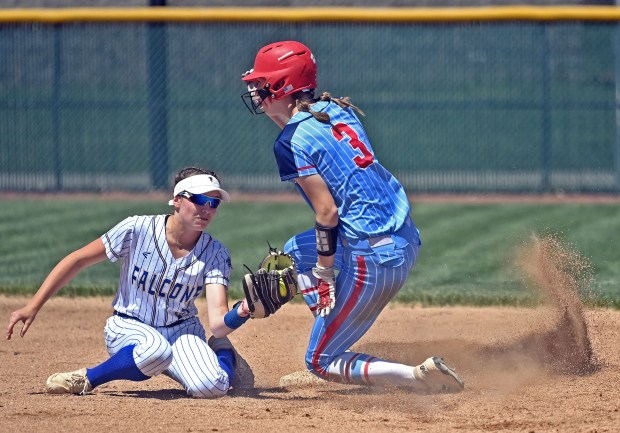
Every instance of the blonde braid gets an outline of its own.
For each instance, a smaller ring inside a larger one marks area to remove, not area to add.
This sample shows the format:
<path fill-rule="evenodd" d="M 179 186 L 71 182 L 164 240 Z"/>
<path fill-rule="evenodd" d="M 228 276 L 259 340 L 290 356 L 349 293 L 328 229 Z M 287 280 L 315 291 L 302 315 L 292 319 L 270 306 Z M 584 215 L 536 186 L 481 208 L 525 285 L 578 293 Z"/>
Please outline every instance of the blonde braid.
<path fill-rule="evenodd" d="M 302 93 L 296 101 L 296 106 L 299 111 L 308 112 L 318 121 L 324 123 L 330 123 L 330 117 L 328 114 L 311 110 L 311 106 L 316 101 L 312 99 L 313 94 Z M 364 112 L 352 103 L 348 97 L 337 98 L 333 98 L 329 92 L 323 92 L 318 100 L 328 102 L 332 101 L 344 109 L 351 107 L 363 116 L 365 116 Z"/>
<path fill-rule="evenodd" d="M 329 92 L 323 92 L 319 99 L 323 101 L 333 101 L 342 108 L 352 108 L 360 114 L 360 115 L 365 116 L 364 112 L 358 107 L 353 104 L 350 100 L 348 96 L 343 97 L 339 98 L 333 98 Z"/>

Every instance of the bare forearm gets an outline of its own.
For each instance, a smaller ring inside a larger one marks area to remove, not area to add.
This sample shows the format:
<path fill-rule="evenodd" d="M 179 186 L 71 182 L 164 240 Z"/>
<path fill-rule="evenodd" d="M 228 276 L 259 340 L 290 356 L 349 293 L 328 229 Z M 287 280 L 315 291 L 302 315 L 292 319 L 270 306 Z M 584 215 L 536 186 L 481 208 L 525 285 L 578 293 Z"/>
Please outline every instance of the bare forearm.
<path fill-rule="evenodd" d="M 213 319 L 209 318 L 209 326 L 213 335 L 217 338 L 223 337 L 233 332 L 235 329 L 230 327 L 226 325 L 224 318 L 228 311 L 225 309 L 221 309 L 217 315 Z M 240 303 L 234 307 L 235 308 L 239 317 L 247 317 L 250 313 L 244 309 L 241 303 Z"/>
<path fill-rule="evenodd" d="M 334 266 L 335 256 L 336 255 L 327 256 L 323 256 L 319 255 L 318 257 L 317 264 L 322 267 L 326 268 L 330 268 Z"/>
<path fill-rule="evenodd" d="M 23 338 L 27 331 L 34 320 L 38 312 L 46 302 L 64 286 L 70 282 L 81 270 L 106 258 L 105 248 L 101 240 L 97 239 L 86 246 L 70 254 L 60 261 L 51 271 L 37 292 L 30 300 L 27 305 L 13 312 L 10 317 L 6 332 L 6 339 L 10 341 L 15 325 L 22 321 L 24 325 L 19 335 Z"/>
<path fill-rule="evenodd" d="M 224 312 L 213 318 L 209 314 L 209 327 L 212 333 L 216 338 L 220 338 L 230 334 L 233 330 L 227 327 L 224 322 L 224 316 L 225 312 Z"/>
<path fill-rule="evenodd" d="M 335 244 L 337 235 L 337 228 L 339 220 L 338 208 L 325 183 L 319 175 L 312 175 L 310 176 L 297 179 L 297 182 L 306 194 L 310 201 L 315 212 L 315 218 L 317 230 L 325 233 L 317 234 L 317 242 L 319 238 L 327 244 L 320 248 L 322 253 L 319 255 L 317 265 L 328 268 L 334 265 Z M 317 249 L 319 249 L 318 242 Z"/>
<path fill-rule="evenodd" d="M 105 247 L 100 239 L 97 239 L 84 247 L 69 254 L 58 263 L 49 274 L 37 292 L 29 302 L 28 307 L 38 311 L 45 303 L 50 298 L 66 285 L 80 272 L 84 269 L 99 262 L 103 261 L 106 257 Z"/>
<path fill-rule="evenodd" d="M 328 227 L 334 227 L 338 225 L 339 220 L 338 209 L 334 206 L 326 207 L 321 209 L 317 209 L 316 214 L 316 221 L 322 225 Z"/>
<path fill-rule="evenodd" d="M 38 311 L 43 305 L 63 287 L 69 283 L 78 273 L 88 265 L 87 261 L 75 258 L 75 253 L 72 253 L 58 263 L 49 274 L 35 294 L 28 303 L 28 306 Z"/>
<path fill-rule="evenodd" d="M 205 288 L 207 304 L 208 324 L 213 335 L 217 338 L 224 337 L 235 330 L 227 325 L 225 318 L 229 313 L 229 310 L 226 287 L 221 284 L 208 284 Z M 249 316 L 247 306 L 243 308 L 241 303 L 232 308 L 235 308 L 240 319 Z"/>

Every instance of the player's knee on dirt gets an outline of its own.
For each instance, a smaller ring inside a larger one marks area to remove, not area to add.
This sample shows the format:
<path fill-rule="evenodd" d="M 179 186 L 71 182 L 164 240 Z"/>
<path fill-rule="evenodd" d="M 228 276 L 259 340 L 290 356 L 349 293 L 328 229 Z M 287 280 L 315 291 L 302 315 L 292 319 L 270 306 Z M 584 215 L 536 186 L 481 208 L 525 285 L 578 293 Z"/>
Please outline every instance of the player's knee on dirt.
<path fill-rule="evenodd" d="M 227 394 L 229 387 L 229 382 L 223 370 L 220 377 L 214 381 L 207 378 L 191 383 L 185 385 L 187 394 L 194 398 L 217 398 L 222 397 Z"/>
<path fill-rule="evenodd" d="M 195 398 L 219 398 L 225 396 L 227 393 L 228 389 L 219 389 L 214 387 L 200 386 L 190 386 L 186 391 L 189 396 Z"/>
<path fill-rule="evenodd" d="M 317 357 L 318 361 L 313 361 L 314 352 L 307 352 L 306 355 L 305 362 L 307 370 L 316 376 L 325 379 L 325 376 L 320 373 L 327 372 L 329 366 L 331 362 L 326 356 L 321 356 L 321 355 Z"/>
<path fill-rule="evenodd" d="M 162 337 L 152 345 L 145 344 L 137 345 L 134 350 L 134 357 L 137 366 L 144 375 L 151 376 L 155 376 L 164 372 L 171 365 L 173 358 L 172 346 Z"/>

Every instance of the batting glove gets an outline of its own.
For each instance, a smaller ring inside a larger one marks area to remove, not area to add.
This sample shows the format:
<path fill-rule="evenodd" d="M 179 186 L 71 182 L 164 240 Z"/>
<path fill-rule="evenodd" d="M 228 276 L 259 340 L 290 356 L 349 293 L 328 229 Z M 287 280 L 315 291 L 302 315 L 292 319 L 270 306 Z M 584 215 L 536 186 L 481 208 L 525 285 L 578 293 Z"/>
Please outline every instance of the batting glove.
<path fill-rule="evenodd" d="M 323 267 L 317 264 L 312 270 L 312 274 L 318 279 L 317 285 L 318 291 L 318 311 L 321 317 L 325 317 L 335 308 L 335 299 L 336 279 L 335 272 L 333 267 Z"/>

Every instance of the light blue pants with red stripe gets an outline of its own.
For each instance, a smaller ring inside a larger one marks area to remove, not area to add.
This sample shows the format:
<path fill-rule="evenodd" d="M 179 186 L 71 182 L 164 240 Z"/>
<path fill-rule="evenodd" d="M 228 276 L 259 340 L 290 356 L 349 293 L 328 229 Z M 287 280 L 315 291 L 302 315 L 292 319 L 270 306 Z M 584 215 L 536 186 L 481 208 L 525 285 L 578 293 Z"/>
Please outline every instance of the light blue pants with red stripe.
<path fill-rule="evenodd" d="M 420 245 L 419 232 L 410 219 L 396 234 L 364 241 L 338 241 L 334 267 L 339 270 L 336 281 L 336 306 L 326 318 L 316 315 L 318 292 L 316 286 L 318 280 L 310 273 L 317 260 L 315 233 L 314 228 L 291 238 L 284 247 L 285 251 L 293 256 L 298 268 L 301 291 L 315 318 L 305 359 L 308 370 L 325 379 L 356 384 L 408 385 L 412 378 L 412 367 L 376 358 L 366 354 L 352 352 L 348 349 L 365 334 L 388 303 L 402 287 L 417 259 Z"/>

